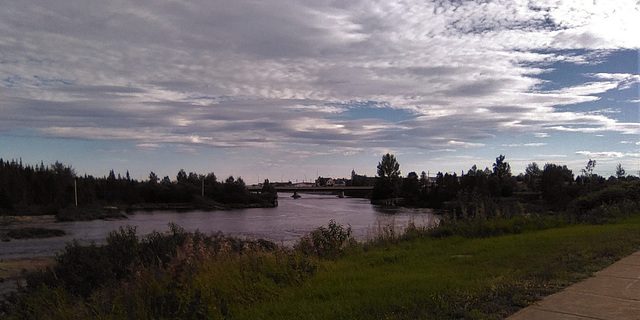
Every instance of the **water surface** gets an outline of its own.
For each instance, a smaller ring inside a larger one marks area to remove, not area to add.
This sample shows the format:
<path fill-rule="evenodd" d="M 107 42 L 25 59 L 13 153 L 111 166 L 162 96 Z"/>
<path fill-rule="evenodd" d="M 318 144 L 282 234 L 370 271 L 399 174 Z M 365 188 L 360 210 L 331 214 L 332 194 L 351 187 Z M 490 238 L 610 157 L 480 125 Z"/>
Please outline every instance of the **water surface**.
<path fill-rule="evenodd" d="M 16 240 L 0 243 L 0 259 L 18 259 L 53 255 L 74 239 L 82 243 L 103 242 L 108 233 L 123 226 L 135 226 L 141 236 L 154 231 L 167 231 L 169 222 L 175 223 L 188 231 L 198 230 L 204 233 L 218 232 L 244 238 L 264 238 L 290 247 L 301 237 L 319 226 L 326 226 L 331 219 L 352 229 L 359 241 L 374 237 L 380 228 L 393 225 L 398 231 L 406 227 L 411 220 L 418 225 L 431 225 L 437 221 L 437 216 L 433 215 L 430 209 L 395 208 L 372 206 L 368 200 L 356 198 L 339 198 L 334 195 L 310 194 L 302 194 L 302 198 L 292 199 L 289 194 L 283 193 L 279 195 L 279 206 L 275 208 L 258 208 L 221 211 L 193 211 L 187 212 L 165 211 L 139 212 L 129 215 L 129 219 L 112 221 L 99 220 L 76 222 L 37 222 L 22 226 L 32 226 L 61 229 L 67 232 L 66 236 L 56 238 L 40 239 Z"/>

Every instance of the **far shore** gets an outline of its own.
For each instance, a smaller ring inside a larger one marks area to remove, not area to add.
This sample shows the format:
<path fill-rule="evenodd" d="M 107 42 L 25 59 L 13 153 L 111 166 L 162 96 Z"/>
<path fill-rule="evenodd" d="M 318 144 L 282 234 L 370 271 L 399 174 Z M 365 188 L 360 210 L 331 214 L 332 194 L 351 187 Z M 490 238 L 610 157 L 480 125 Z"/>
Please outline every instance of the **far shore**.
<path fill-rule="evenodd" d="M 210 203 L 145 203 L 129 205 L 114 205 L 100 206 L 78 207 L 71 207 L 59 210 L 57 214 L 24 214 L 24 212 L 13 212 L 9 211 L 0 216 L 0 228 L 12 225 L 36 222 L 55 222 L 101 220 L 126 219 L 128 214 L 134 214 L 138 212 L 163 210 L 182 211 L 194 211 L 198 210 L 207 211 L 232 210 L 237 209 L 262 208 L 272 208 L 277 206 L 277 203 L 255 203 L 245 204 L 241 203 L 233 204 Z M 32 212 L 38 212 L 36 209 Z"/>

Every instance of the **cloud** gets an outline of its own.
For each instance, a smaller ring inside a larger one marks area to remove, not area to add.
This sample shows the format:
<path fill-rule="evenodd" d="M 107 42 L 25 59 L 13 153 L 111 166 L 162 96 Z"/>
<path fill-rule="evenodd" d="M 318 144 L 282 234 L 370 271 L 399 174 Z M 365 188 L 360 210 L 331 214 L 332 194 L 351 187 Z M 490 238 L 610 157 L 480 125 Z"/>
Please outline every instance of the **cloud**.
<path fill-rule="evenodd" d="M 517 144 L 504 144 L 501 146 L 506 147 L 539 147 L 547 145 L 547 143 L 519 143 Z"/>
<path fill-rule="evenodd" d="M 473 143 L 469 142 L 457 141 L 452 140 L 447 142 L 447 145 L 452 146 L 458 146 L 467 148 L 470 147 L 482 147 L 485 145 L 481 143 Z"/>
<path fill-rule="evenodd" d="M 604 60 L 617 49 L 639 49 L 637 6 L 633 1 L 582 3 L 537 2 L 535 6 L 506 0 L 487 2 L 425 2 L 351 1 L 339 4 L 332 1 L 296 2 L 273 0 L 258 2 L 157 1 L 151 4 L 108 1 L 92 4 L 76 4 L 54 0 L 32 5 L 17 2 L 5 5 L 0 13 L 0 126 L 6 130 L 30 130 L 47 137 L 127 141 L 147 150 L 169 144 L 182 146 L 284 148 L 293 152 L 310 145 L 326 150 L 378 150 L 392 144 L 398 148 L 442 149 L 482 147 L 499 132 L 525 132 L 538 137 L 549 137 L 549 131 L 640 133 L 639 123 L 616 119 L 606 112 L 560 111 L 558 107 L 598 101 L 603 93 L 624 89 L 640 82 L 638 75 L 627 73 L 589 73 L 589 82 L 568 84 L 556 90 L 544 90 L 541 76 L 553 69 L 553 63 L 578 64 Z M 396 120 L 368 117 L 350 118 L 347 111 L 364 110 L 367 101 L 382 109 L 406 111 L 408 119 Z M 528 147 L 545 145 L 521 144 Z"/>
<path fill-rule="evenodd" d="M 598 152 L 586 151 L 577 151 L 576 154 L 581 155 L 587 156 L 591 158 L 621 158 L 625 156 L 625 154 L 621 152 L 613 151 L 602 151 Z"/>

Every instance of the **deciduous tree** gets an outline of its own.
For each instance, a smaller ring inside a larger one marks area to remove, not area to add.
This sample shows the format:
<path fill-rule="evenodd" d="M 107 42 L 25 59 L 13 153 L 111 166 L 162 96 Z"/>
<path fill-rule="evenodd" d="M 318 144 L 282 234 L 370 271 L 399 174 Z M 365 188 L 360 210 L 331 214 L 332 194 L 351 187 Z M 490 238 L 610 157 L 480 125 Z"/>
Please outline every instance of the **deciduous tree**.
<path fill-rule="evenodd" d="M 401 173 L 400 170 L 400 166 L 394 155 L 388 153 L 383 156 L 381 162 L 378 164 L 377 169 L 378 177 L 389 180 L 399 178 Z"/>
<path fill-rule="evenodd" d="M 392 198 L 396 198 L 400 196 L 401 192 L 400 166 L 394 155 L 388 153 L 383 156 L 381 162 L 377 165 L 378 175 L 376 183 L 372 192 L 372 200 L 376 200 Z"/>

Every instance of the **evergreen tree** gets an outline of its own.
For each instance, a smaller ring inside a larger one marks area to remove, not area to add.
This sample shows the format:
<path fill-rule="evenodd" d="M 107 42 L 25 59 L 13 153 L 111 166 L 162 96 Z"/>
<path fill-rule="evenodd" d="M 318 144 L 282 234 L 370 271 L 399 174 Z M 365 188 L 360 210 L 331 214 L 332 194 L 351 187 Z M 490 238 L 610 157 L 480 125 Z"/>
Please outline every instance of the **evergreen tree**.
<path fill-rule="evenodd" d="M 625 169 L 622 167 L 621 163 L 618 163 L 616 167 L 616 169 L 615 173 L 617 178 L 620 179 L 625 177 L 626 173 Z"/>
<path fill-rule="evenodd" d="M 504 155 L 500 155 L 500 156 L 496 158 L 496 162 L 493 165 L 493 174 L 497 177 L 500 184 L 502 184 L 507 178 L 511 177 L 511 168 L 509 163 L 505 161 L 505 157 Z"/>

